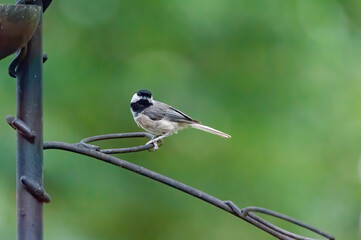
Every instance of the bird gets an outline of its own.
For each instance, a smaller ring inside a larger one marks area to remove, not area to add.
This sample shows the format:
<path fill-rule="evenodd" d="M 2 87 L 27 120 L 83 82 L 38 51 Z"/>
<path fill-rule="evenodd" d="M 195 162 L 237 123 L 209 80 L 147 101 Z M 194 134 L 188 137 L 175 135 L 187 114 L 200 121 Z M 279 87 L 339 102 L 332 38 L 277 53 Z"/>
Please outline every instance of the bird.
<path fill-rule="evenodd" d="M 198 121 L 193 119 L 179 110 L 162 102 L 153 100 L 152 94 L 149 90 L 141 89 L 132 96 L 130 104 L 130 110 L 137 125 L 150 133 L 154 134 L 156 136 L 145 144 L 153 144 L 155 150 L 159 149 L 157 142 L 176 133 L 183 128 L 190 127 L 208 132 L 224 138 L 230 138 L 231 136 L 218 130 L 212 128 L 208 126 L 203 125 Z"/>

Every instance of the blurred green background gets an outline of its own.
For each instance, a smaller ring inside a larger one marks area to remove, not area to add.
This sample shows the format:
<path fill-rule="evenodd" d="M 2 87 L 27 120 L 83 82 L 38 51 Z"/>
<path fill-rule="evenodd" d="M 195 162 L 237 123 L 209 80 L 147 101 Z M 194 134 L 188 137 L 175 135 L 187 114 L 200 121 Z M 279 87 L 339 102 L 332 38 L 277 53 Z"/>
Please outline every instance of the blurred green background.
<path fill-rule="evenodd" d="M 287 1 L 283 0 L 195 0 L 113 1 L 62 0 L 53 2 L 44 16 L 44 50 L 50 58 L 44 66 L 44 141 L 75 142 L 92 135 L 120 132 L 140 131 L 134 122 L 129 110 L 130 99 L 137 90 L 143 88 L 151 90 L 155 99 L 169 103 L 205 124 L 232 135 L 232 139 L 224 139 L 191 128 L 167 139 L 159 151 L 120 155 L 120 157 L 188 184 L 224 200 L 231 200 L 241 207 L 252 205 L 268 208 L 291 216 L 320 228 L 344 240 L 361 239 L 359 234 L 361 203 L 360 185 L 361 175 L 361 96 L 361 2 L 356 0 Z M 44 239 L 60 240 L 205 239 L 275 239 L 256 228 L 206 203 L 141 176 L 87 157 L 54 150 L 44 152 L 44 173 L 45 187 L 52 197 L 52 202 L 44 207 Z M 16 134 L 3 120 L 0 124 L 0 227 L 1 239 L 15 239 L 16 233 L 15 176 Z M 15 81 L 7 75 L 7 67 L 13 56 L 0 61 L 0 117 L 4 119 L 7 114 L 16 115 Z M 129 146 L 143 144 L 141 139 L 129 141 L 112 141 L 102 146 Z M 280 223 L 282 227 L 311 236 L 315 236 L 288 224 Z M 2 0 L 1 3 L 12 3 L 16 1 Z"/>

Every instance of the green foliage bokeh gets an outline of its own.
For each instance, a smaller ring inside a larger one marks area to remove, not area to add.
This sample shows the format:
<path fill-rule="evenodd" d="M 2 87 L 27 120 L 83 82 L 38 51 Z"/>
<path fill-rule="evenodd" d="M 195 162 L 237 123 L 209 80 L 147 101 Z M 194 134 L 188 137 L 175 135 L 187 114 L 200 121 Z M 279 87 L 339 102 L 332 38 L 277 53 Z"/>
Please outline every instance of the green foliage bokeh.
<path fill-rule="evenodd" d="M 223 139 L 191 128 L 167 139 L 159 151 L 128 154 L 119 157 L 161 173 L 202 190 L 224 200 L 231 200 L 241 207 L 253 205 L 264 207 L 286 214 L 316 226 L 342 240 L 359 239 L 360 197 L 361 168 L 359 164 L 361 136 L 360 70 L 361 54 L 361 4 L 356 0 L 337 1 L 333 0 L 307 1 L 261 0 L 257 1 L 235 0 L 113 1 L 60 0 L 53 2 L 43 17 L 44 50 L 50 58 L 44 65 L 44 141 L 76 142 L 85 137 L 107 133 L 140 131 L 134 122 L 129 110 L 129 101 L 134 92 L 142 88 L 152 90 L 155 99 L 169 103 L 205 124 L 232 135 L 232 139 Z M 89 158 L 65 152 L 49 150 L 44 153 L 44 176 L 45 186 L 53 201 L 44 207 L 44 239 L 89 240 L 172 239 L 274 239 L 254 227 L 203 202 L 143 177 Z M 16 134 L 4 121 L 0 121 L 0 239 L 15 239 L 16 231 L 15 164 L 16 154 Z M 7 67 L 12 57 L 0 61 L 0 117 L 16 114 L 15 81 L 7 75 Z M 140 145 L 142 140 L 114 141 L 103 146 L 121 146 Z M 302 234 L 309 234 L 293 226 L 278 222 L 282 226 Z M 13 3 L 8 0 L 0 3 Z"/>

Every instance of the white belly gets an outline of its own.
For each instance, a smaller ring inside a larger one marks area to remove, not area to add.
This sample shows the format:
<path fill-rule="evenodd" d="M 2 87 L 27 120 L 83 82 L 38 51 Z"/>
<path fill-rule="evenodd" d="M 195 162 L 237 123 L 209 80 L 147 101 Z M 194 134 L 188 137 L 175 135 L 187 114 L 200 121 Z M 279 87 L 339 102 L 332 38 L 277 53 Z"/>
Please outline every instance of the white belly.
<path fill-rule="evenodd" d="M 177 133 L 177 131 L 185 127 L 184 123 L 172 122 L 165 120 L 160 120 L 156 121 L 152 120 L 147 116 L 143 114 L 139 114 L 138 116 L 134 118 L 137 124 L 145 130 L 156 135 L 161 135 L 167 133 Z"/>

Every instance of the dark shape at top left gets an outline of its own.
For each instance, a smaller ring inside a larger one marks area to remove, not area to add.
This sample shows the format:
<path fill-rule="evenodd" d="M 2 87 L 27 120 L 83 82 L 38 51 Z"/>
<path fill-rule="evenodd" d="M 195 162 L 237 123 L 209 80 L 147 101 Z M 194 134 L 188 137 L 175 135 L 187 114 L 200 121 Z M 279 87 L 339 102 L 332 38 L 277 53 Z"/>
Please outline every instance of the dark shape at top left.
<path fill-rule="evenodd" d="M 26 45 L 33 35 L 40 21 L 42 10 L 40 6 L 34 5 L 16 4 L 18 5 L 4 4 L 0 4 L 0 60 L 15 52 Z"/>

